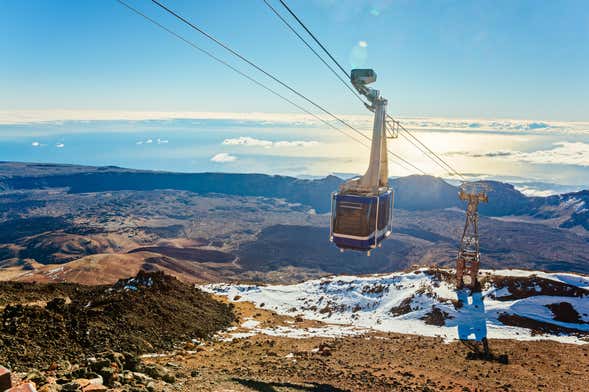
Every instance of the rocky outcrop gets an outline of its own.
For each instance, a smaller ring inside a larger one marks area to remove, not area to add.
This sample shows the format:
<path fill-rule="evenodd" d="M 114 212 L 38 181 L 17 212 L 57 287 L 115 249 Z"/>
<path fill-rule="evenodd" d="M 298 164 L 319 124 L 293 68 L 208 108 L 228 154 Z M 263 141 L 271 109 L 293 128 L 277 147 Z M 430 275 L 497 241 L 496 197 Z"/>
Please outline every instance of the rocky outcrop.
<path fill-rule="evenodd" d="M 106 350 L 124 351 L 136 354 L 174 349 L 176 343 L 182 343 L 194 338 L 205 339 L 211 336 L 217 331 L 230 325 L 234 318 L 231 306 L 214 300 L 210 295 L 160 272 L 149 273 L 141 271 L 136 277 L 121 280 L 112 286 L 42 285 L 44 289 L 38 291 L 38 300 L 33 296 L 28 297 L 35 305 L 22 303 L 6 305 L 2 312 L 3 323 L 0 327 L 0 363 L 14 370 L 33 368 L 45 369 L 60 361 L 68 360 L 75 362 Z M 21 290 L 25 292 L 37 288 L 35 284 L 20 284 Z M 9 295 L 12 299 L 17 286 L 9 285 Z M 4 294 L 0 285 L 0 297 Z"/>

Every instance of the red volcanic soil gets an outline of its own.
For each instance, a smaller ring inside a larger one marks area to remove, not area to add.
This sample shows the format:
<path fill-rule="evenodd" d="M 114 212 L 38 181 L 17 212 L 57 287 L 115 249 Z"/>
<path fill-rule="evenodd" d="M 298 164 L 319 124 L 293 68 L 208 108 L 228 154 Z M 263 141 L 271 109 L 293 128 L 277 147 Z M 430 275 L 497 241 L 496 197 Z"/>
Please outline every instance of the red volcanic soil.
<path fill-rule="evenodd" d="M 202 263 L 206 262 L 217 263 L 227 263 L 233 261 L 236 257 L 233 255 L 222 251 L 194 248 L 181 248 L 166 246 L 155 246 L 153 247 L 142 247 L 131 250 L 127 253 L 146 252 L 158 253 L 170 257 L 178 259 Z"/>

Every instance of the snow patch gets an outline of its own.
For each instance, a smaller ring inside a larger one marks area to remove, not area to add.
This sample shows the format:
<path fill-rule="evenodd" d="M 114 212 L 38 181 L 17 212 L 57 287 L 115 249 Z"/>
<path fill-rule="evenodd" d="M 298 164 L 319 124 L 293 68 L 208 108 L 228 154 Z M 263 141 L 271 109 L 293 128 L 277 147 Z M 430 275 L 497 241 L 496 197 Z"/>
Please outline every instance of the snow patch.
<path fill-rule="evenodd" d="M 570 343 L 587 343 L 576 336 L 559 334 L 533 334 L 530 329 L 505 325 L 499 320 L 502 315 L 514 315 L 553 325 L 577 330 L 581 333 L 589 333 L 589 302 L 586 297 L 548 296 L 534 296 L 522 299 L 504 300 L 511 295 L 508 288 L 485 287 L 479 304 L 464 302 L 465 306 L 458 308 L 454 305 L 462 294 L 446 281 L 438 279 L 424 268 L 416 271 L 366 276 L 340 276 L 323 278 L 292 285 L 272 285 L 268 286 L 217 284 L 202 286 L 207 291 L 231 298 L 238 298 L 238 302 L 246 301 L 283 315 L 322 321 L 333 325 L 317 328 L 298 329 L 289 327 L 261 328 L 252 324 L 252 331 L 272 336 L 304 337 L 313 336 L 335 337 L 363 333 L 372 330 L 440 337 L 448 341 L 457 339 L 468 332 L 468 336 L 485 333 L 488 338 L 528 340 L 548 339 Z M 589 290 L 589 277 L 571 274 L 516 270 L 483 271 L 482 273 L 515 277 L 538 277 Z M 582 317 L 582 323 L 569 323 L 554 320 L 554 315 L 546 305 L 555 304 L 567 301 Z M 536 286 L 536 292 L 542 289 Z"/>
<path fill-rule="evenodd" d="M 248 329 L 252 329 L 257 327 L 260 323 L 261 322 L 251 319 L 247 319 L 246 321 L 241 324 L 241 327 Z"/>
<path fill-rule="evenodd" d="M 333 325 L 328 325 L 320 327 L 298 328 L 297 327 L 281 326 L 270 328 L 260 328 L 256 327 L 251 329 L 247 332 L 236 332 L 221 334 L 219 337 L 221 341 L 232 341 L 238 339 L 246 338 L 260 334 L 273 337 L 284 337 L 298 339 L 315 337 L 332 338 L 361 335 L 370 332 L 368 329 L 360 328 L 351 326 Z"/>

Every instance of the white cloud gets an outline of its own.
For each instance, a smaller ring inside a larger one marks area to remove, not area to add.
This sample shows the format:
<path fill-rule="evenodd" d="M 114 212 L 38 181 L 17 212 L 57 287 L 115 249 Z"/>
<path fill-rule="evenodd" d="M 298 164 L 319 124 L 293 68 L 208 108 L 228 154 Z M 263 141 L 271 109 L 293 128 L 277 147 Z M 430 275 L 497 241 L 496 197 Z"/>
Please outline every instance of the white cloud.
<path fill-rule="evenodd" d="M 362 40 L 358 42 L 358 46 L 362 47 L 364 48 L 368 46 L 367 42 Z"/>
<path fill-rule="evenodd" d="M 412 117 L 414 118 L 400 118 L 401 123 L 410 129 L 420 130 L 443 131 L 460 131 L 478 133 L 503 133 L 514 134 L 521 133 L 537 135 L 550 135 L 561 134 L 559 135 L 589 134 L 589 122 L 573 122 L 530 120 L 496 119 L 472 119 L 466 118 L 462 119 L 436 118 L 432 117 L 426 118 Z"/>
<path fill-rule="evenodd" d="M 233 162 L 237 160 L 237 157 L 229 154 L 227 153 L 218 153 L 211 158 L 211 161 L 217 163 L 224 163 Z"/>
<path fill-rule="evenodd" d="M 537 164 L 563 164 L 583 166 L 589 166 L 589 144 L 580 142 L 559 142 L 553 144 L 554 148 L 532 152 L 517 152 L 513 154 L 514 158 L 521 161 Z"/>
<path fill-rule="evenodd" d="M 318 142 L 316 141 L 279 141 L 274 143 L 275 148 L 276 147 L 308 147 L 313 146 L 318 144 Z"/>
<path fill-rule="evenodd" d="M 40 142 L 36 141 L 35 141 L 30 144 L 34 147 L 39 147 L 41 146 Z"/>
<path fill-rule="evenodd" d="M 269 148 L 272 147 L 273 143 L 272 141 L 258 139 L 250 137 L 244 136 L 240 136 L 242 137 L 225 139 L 222 144 L 227 145 L 238 145 L 253 146 Z"/>
<path fill-rule="evenodd" d="M 319 143 L 316 141 L 274 141 L 252 138 L 254 137 L 240 136 L 242 137 L 225 139 L 222 144 L 227 145 L 240 145 L 257 147 L 270 148 L 274 147 L 278 148 L 293 147 L 308 147 L 313 146 Z"/>
<path fill-rule="evenodd" d="M 154 144 L 154 140 L 150 138 L 145 140 L 140 140 L 136 142 L 137 145 L 150 144 Z M 157 144 L 167 144 L 169 141 L 166 139 L 157 138 L 156 141 Z"/>
<path fill-rule="evenodd" d="M 253 122 L 265 122 L 269 124 L 285 124 L 312 125 L 320 123 L 317 119 L 310 115 L 301 113 L 272 113 L 250 112 L 245 113 L 233 112 L 173 112 L 151 111 L 112 111 L 90 110 L 22 110 L 18 111 L 0 110 L 0 124 L 9 125 L 42 123 L 49 122 L 53 124 L 66 121 L 125 121 L 172 120 L 194 120 L 197 125 L 199 120 L 219 120 Z M 356 116 L 343 116 L 349 120 Z M 371 118 L 371 116 L 357 116 Z"/>
<path fill-rule="evenodd" d="M 80 121 L 85 122 L 106 120 L 115 121 L 145 121 L 152 120 L 171 121 L 179 119 L 186 120 L 194 120 L 194 124 L 199 125 L 201 120 L 217 120 L 241 122 L 253 122 L 268 126 L 273 125 L 312 126 L 324 126 L 324 124 L 312 116 L 306 114 L 292 113 L 272 113 L 250 112 L 246 113 L 228 112 L 172 112 L 118 111 L 82 110 L 24 110 L 18 111 L 0 110 L 0 124 L 6 125 L 42 123 L 47 122 L 58 124 L 67 121 Z M 530 120 L 497 119 L 424 117 L 407 117 L 398 119 L 408 128 L 415 130 L 485 132 L 508 132 L 513 133 L 524 132 L 536 134 L 581 134 L 585 135 L 589 134 L 589 122 L 583 122 L 545 121 L 540 119 Z M 350 115 L 341 113 L 338 116 L 356 127 L 371 129 L 372 115 Z M 29 134 L 43 135 L 48 134 L 47 130 L 37 130 Z M 357 49 L 368 50 L 356 44 Z M 64 130 L 57 130 L 61 135 Z"/>
<path fill-rule="evenodd" d="M 562 164 L 582 166 L 589 166 L 589 144 L 581 142 L 558 142 L 552 144 L 552 148 L 528 152 L 508 150 L 501 150 L 475 154 L 463 152 L 452 152 L 447 155 L 464 155 L 476 158 L 495 158 L 506 159 L 535 164 Z"/>
<path fill-rule="evenodd" d="M 63 143 L 56 143 L 55 147 L 56 146 L 58 148 L 62 148 L 66 145 Z"/>

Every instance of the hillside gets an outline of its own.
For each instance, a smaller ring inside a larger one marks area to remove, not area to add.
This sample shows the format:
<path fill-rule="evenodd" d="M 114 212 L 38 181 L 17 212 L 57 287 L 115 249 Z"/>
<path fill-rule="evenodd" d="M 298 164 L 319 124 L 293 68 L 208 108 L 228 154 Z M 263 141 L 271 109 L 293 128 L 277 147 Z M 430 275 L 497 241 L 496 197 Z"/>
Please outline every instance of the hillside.
<path fill-rule="evenodd" d="M 341 181 L 337 176 L 315 181 L 265 175 L 185 174 L 71 166 L 3 163 L 0 195 L 0 281 L 0 298 L 7 321 L 0 350 L 4 362 L 22 369 L 38 365 L 50 378 L 58 374 L 48 364 L 65 356 L 84 365 L 102 348 L 157 354 L 145 357 L 141 369 L 159 369 L 172 377 L 157 382 L 172 390 L 298 391 L 483 390 L 582 390 L 587 382 L 589 321 L 587 304 L 589 263 L 589 236 L 585 226 L 587 191 L 538 199 L 526 197 L 509 184 L 491 183 L 491 200 L 480 219 L 483 293 L 469 304 L 454 290 L 451 270 L 435 267 L 415 269 L 414 265 L 453 267 L 464 219 L 463 205 L 456 197 L 456 188 L 440 179 L 424 176 L 412 176 L 393 180 L 397 196 L 392 237 L 370 256 L 353 252 L 340 253 L 328 240 L 329 216 L 325 213 L 331 193 Z M 495 360 L 482 362 L 456 338 L 480 335 L 486 331 Z M 158 290 L 146 278 L 128 279 L 143 272 L 162 280 Z M 149 383 L 123 371 L 117 374 L 118 381 Z M 49 330 L 34 320 L 55 320 Z M 213 297 L 181 282 L 197 283 Z M 565 367 L 569 373 L 555 374 L 553 367 Z M 30 341 L 24 355 L 20 341 Z M 79 374 L 70 370 L 68 380 Z M 48 333 L 56 339 L 43 339 Z"/>
<path fill-rule="evenodd" d="M 226 296 L 229 300 L 253 302 L 256 306 L 284 315 L 379 331 L 421 335 L 454 340 L 463 335 L 472 338 L 483 335 L 495 339 L 539 340 L 548 339 L 564 342 L 586 342 L 589 337 L 589 277 L 572 274 L 550 274 L 537 271 L 509 270 L 484 270 L 481 279 L 483 291 L 469 299 L 466 291 L 456 290 L 452 270 L 428 269 L 381 275 L 361 276 L 332 276 L 293 285 L 260 286 L 252 285 L 214 284 L 203 287 L 209 292 Z M 255 324 L 253 330 L 259 333 L 273 334 L 271 330 L 257 329 Z"/>
<path fill-rule="evenodd" d="M 422 269 L 393 274 L 365 276 L 338 276 L 286 286 L 238 285 L 209 285 L 203 288 L 233 304 L 223 305 L 197 289 L 160 274 L 145 274 L 122 280 L 109 287 L 87 287 L 71 284 L 29 284 L 6 282 L 0 284 L 0 304 L 5 305 L 0 356 L 3 361 L 28 372 L 15 372 L 15 380 L 34 380 L 42 391 L 75 389 L 89 381 L 79 376 L 96 379 L 114 390 L 215 391 L 285 391 L 477 391 L 497 390 L 516 391 L 583 391 L 588 381 L 589 344 L 582 344 L 587 337 L 586 299 L 589 277 L 571 274 L 548 274 L 530 271 L 485 271 L 484 312 L 477 311 L 472 304 L 457 305 L 450 279 L 451 271 Z M 486 328 L 489 334 L 492 357 L 483 361 L 471 348 L 455 339 L 466 331 L 478 333 Z M 151 353 L 139 358 L 130 353 L 101 352 L 105 343 L 111 348 Z M 21 340 L 25 335 L 27 350 L 20 348 Z M 524 325 L 512 324 L 513 320 L 526 320 Z M 53 321 L 47 329 L 47 318 Z"/>
<path fill-rule="evenodd" d="M 0 169 L 5 190 L 0 191 L 0 279 L 48 282 L 68 281 L 89 284 L 111 284 L 140 270 L 163 271 L 186 281 L 205 282 L 224 280 L 243 280 L 290 283 L 333 274 L 360 274 L 398 271 L 416 265 L 453 266 L 464 221 L 463 206 L 456 196 L 456 188 L 439 179 L 423 176 L 411 176 L 394 180 L 397 201 L 393 219 L 393 235 L 370 257 L 354 252 L 341 253 L 328 242 L 329 216 L 318 212 L 321 203 L 329 203 L 329 195 L 341 180 L 331 177 L 319 181 L 259 175 L 187 174 L 136 171 L 112 167 L 100 168 L 54 165 L 2 163 Z M 589 273 L 589 234 L 585 228 L 587 192 L 540 198 L 527 198 L 508 184 L 493 183 L 489 205 L 481 205 L 499 216 L 482 216 L 480 226 L 482 262 L 486 268 L 520 268 Z M 124 187 L 152 188 L 160 186 L 194 187 L 202 192 L 173 189 L 133 190 L 97 190 Z M 150 176 L 152 182 L 133 182 L 126 176 Z M 191 182 L 167 182 L 166 178 L 192 178 Z M 113 185 L 107 177 L 111 175 L 121 177 Z M 297 200 L 305 197 L 309 204 Z M 108 176 L 96 182 L 99 175 Z"/>
<path fill-rule="evenodd" d="M 449 281 L 451 270 L 422 270 L 394 274 L 366 276 L 335 276 L 288 286 L 236 285 L 208 285 L 207 290 L 223 295 L 234 304 L 239 320 L 235 326 L 220 334 L 217 342 L 209 344 L 194 356 L 177 352 L 171 358 L 187 371 L 200 369 L 183 391 L 353 391 L 584 391 L 588 381 L 589 355 L 587 313 L 586 299 L 589 278 L 572 274 L 548 274 L 531 271 L 485 271 L 485 288 L 482 306 L 465 302 L 459 308 L 456 295 Z M 484 330 L 488 331 L 492 359 L 481 360 L 470 346 L 456 340 L 459 336 L 472 338 Z"/>
<path fill-rule="evenodd" d="M 62 360 L 81 361 L 93 355 L 111 350 L 128 352 L 136 355 L 161 350 L 169 350 L 179 343 L 184 343 L 194 338 L 204 339 L 209 338 L 219 330 L 228 327 L 234 318 L 232 307 L 214 300 L 211 296 L 193 287 L 161 273 L 140 272 L 134 277 L 121 280 L 110 286 L 47 285 L 4 282 L 0 283 L 0 300 L 3 323 L 0 329 L 0 363 L 15 369 L 48 368 L 54 363 Z M 166 325 L 162 327 L 161 320 L 167 320 Z"/>

